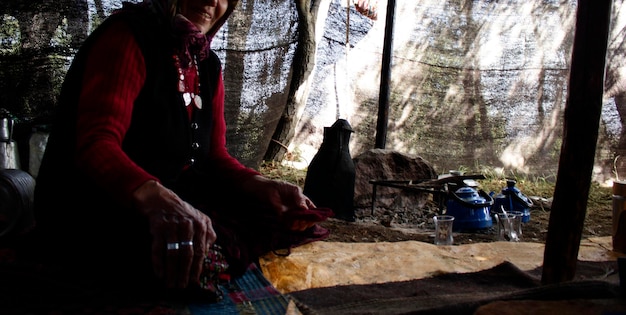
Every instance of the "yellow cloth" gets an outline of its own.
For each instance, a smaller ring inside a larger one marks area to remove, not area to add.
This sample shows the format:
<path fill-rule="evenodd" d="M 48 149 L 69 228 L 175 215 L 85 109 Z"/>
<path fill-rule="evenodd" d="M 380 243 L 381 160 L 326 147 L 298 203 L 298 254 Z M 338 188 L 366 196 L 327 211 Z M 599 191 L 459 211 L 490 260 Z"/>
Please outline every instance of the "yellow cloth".
<path fill-rule="evenodd" d="M 445 246 L 438 246 L 427 243 L 414 241 L 365 243 L 347 243 L 319 241 L 292 249 L 291 254 L 285 257 L 268 254 L 260 259 L 260 265 L 265 276 L 280 292 L 287 293 L 312 288 L 354 284 L 366 284 L 417 279 L 428 277 L 443 273 L 462 273 L 479 271 L 493 267 L 507 260 L 523 270 L 532 270 L 542 265 L 545 245 L 539 243 L 519 242 L 500 242 Z M 579 246 L 579 261 L 615 261 L 620 254 L 611 251 L 612 247 L 611 237 L 584 239 Z"/>

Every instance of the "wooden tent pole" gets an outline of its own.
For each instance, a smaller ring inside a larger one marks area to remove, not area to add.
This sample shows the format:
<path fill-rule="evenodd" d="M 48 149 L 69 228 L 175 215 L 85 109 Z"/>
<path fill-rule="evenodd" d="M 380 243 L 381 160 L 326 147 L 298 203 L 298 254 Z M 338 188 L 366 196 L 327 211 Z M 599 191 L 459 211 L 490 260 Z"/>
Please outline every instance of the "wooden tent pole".
<path fill-rule="evenodd" d="M 382 61 L 379 97 L 379 101 L 378 118 L 376 132 L 375 148 L 380 149 L 384 149 L 386 145 L 386 141 L 388 121 L 388 113 L 390 89 L 390 80 L 393 45 L 393 33 L 395 14 L 395 0 L 388 0 L 387 4 L 385 26 L 385 34 Z"/>
<path fill-rule="evenodd" d="M 551 284 L 572 280 L 574 277 L 584 222 L 598 135 L 602 104 L 607 47 L 610 27 L 612 0 L 579 0 L 578 4 L 567 100 L 565 105 L 563 138 L 553 202 L 548 227 L 541 280 L 543 284 Z"/>

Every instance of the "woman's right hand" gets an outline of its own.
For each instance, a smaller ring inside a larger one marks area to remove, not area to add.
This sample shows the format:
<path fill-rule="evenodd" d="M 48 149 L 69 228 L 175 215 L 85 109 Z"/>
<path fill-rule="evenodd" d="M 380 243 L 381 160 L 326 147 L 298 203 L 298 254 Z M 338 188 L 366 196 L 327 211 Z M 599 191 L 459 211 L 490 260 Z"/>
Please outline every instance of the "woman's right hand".
<path fill-rule="evenodd" d="M 210 246 L 216 239 L 216 234 L 213 229 L 211 219 L 206 215 L 181 199 L 177 194 L 155 181 L 148 181 L 140 186 L 133 194 L 135 205 L 141 213 L 147 217 L 152 237 L 152 264 L 157 277 L 162 278 L 167 288 L 185 288 L 192 284 L 199 284 L 199 280 L 202 270 L 204 257 Z"/>

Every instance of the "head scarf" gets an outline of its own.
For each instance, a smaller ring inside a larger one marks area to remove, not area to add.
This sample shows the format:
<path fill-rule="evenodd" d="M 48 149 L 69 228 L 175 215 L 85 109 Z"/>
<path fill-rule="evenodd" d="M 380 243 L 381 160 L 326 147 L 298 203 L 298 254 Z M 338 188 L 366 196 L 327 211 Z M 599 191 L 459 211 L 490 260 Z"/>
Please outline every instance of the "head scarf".
<path fill-rule="evenodd" d="M 189 65 L 195 55 L 200 61 L 205 59 L 208 55 L 211 41 L 214 36 L 225 23 L 239 0 L 228 0 L 228 6 L 225 13 L 205 35 L 200 32 L 197 27 L 178 12 L 178 0 L 144 0 L 142 4 L 149 8 L 167 23 L 171 25 L 173 34 L 177 42 L 177 48 L 180 60 L 182 65 Z"/>

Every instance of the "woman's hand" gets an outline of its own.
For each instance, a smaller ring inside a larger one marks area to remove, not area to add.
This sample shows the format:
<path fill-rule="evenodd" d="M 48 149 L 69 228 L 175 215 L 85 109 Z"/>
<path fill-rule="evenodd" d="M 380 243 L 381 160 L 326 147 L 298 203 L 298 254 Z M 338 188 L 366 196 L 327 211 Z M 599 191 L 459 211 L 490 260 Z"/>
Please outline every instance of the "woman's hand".
<path fill-rule="evenodd" d="M 280 216 L 290 211 L 315 209 L 315 205 L 308 197 L 303 194 L 302 189 L 298 186 L 288 182 L 268 179 L 257 174 L 243 184 L 244 190 L 251 194 L 261 201 L 268 205 Z M 303 231 L 317 223 L 304 220 L 291 220 L 290 222 L 286 222 L 291 230 Z"/>
<path fill-rule="evenodd" d="M 139 187 L 133 194 L 136 207 L 148 218 L 151 234 L 153 238 L 152 245 L 152 261 L 154 270 L 157 276 L 163 280 L 168 288 L 184 288 L 192 284 L 198 284 L 203 264 L 204 257 L 210 245 L 216 241 L 216 234 L 213 229 L 211 219 L 207 216 L 179 198 L 174 192 L 155 181 L 148 181 Z"/>

